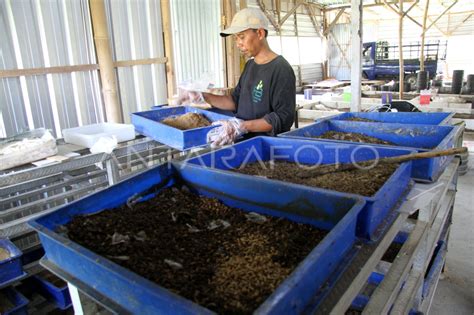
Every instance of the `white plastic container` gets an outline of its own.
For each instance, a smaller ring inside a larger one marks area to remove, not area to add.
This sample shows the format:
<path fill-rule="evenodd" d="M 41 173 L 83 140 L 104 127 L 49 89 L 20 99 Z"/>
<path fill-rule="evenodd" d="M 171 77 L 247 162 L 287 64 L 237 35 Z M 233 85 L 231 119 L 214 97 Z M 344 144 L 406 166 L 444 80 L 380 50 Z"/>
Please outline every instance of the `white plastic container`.
<path fill-rule="evenodd" d="M 102 137 L 110 137 L 115 136 L 118 142 L 121 142 L 131 140 L 135 138 L 135 130 L 133 125 L 129 124 L 107 123 L 100 123 L 98 124 L 94 124 L 73 128 L 66 129 L 62 130 L 65 142 L 85 147 L 90 148 Z"/>

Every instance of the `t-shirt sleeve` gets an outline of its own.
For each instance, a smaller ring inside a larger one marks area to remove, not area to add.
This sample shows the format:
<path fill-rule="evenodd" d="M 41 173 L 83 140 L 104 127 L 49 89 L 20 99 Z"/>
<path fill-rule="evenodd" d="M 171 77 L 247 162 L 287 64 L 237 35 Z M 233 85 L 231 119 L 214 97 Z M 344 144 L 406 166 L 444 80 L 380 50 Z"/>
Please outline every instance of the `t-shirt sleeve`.
<path fill-rule="evenodd" d="M 272 88 L 272 99 L 270 104 L 272 111 L 264 116 L 265 121 L 272 125 L 272 129 L 270 135 L 274 136 L 282 132 L 288 131 L 293 124 L 295 115 L 296 99 L 296 93 L 295 76 L 292 68 L 289 66 L 283 71 L 281 71 L 277 78 L 274 88 Z"/>

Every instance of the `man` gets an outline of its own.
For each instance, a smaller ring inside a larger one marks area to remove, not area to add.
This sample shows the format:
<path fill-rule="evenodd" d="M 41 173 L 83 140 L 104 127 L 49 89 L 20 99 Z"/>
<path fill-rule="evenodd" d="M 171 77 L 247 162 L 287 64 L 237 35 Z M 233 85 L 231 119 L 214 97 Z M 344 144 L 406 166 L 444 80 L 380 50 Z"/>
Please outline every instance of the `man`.
<path fill-rule="evenodd" d="M 295 76 L 292 68 L 284 58 L 278 55 L 270 49 L 267 41 L 268 23 L 264 15 L 259 9 L 247 8 L 238 12 L 234 17 L 230 27 L 224 30 L 220 35 L 224 37 L 231 35 L 235 37 L 237 46 L 242 53 L 251 58 L 247 62 L 237 85 L 231 96 L 225 96 L 196 92 L 189 92 L 182 101 L 205 101 L 216 108 L 233 111 L 238 118 L 223 122 L 218 122 L 223 125 L 216 129 L 212 141 L 214 145 L 221 145 L 233 143 L 236 138 L 247 133 L 251 135 L 262 134 L 275 135 L 290 130 L 294 120 L 295 110 Z"/>

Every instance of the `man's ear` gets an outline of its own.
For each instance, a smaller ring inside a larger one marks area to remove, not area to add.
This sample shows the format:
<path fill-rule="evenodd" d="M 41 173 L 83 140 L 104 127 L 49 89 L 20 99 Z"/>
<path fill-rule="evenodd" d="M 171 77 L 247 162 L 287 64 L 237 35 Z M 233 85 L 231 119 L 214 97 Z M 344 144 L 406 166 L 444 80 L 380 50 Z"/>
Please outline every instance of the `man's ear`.
<path fill-rule="evenodd" d="M 265 30 L 262 28 L 261 28 L 257 30 L 258 38 L 260 40 L 264 39 L 265 37 Z"/>

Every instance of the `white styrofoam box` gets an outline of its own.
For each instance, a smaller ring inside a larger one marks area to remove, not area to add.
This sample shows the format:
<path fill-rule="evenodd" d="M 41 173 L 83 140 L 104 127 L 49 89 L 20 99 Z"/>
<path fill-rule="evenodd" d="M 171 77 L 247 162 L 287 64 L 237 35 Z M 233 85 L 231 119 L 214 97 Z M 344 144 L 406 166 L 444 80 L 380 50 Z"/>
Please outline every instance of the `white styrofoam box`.
<path fill-rule="evenodd" d="M 108 123 L 100 123 L 98 124 L 85 125 L 80 127 L 65 129 L 62 130 L 65 142 L 89 148 L 93 146 L 101 137 L 108 137 L 115 136 L 118 142 L 121 142 L 131 140 L 135 138 L 135 131 L 134 126 L 130 124 Z"/>

